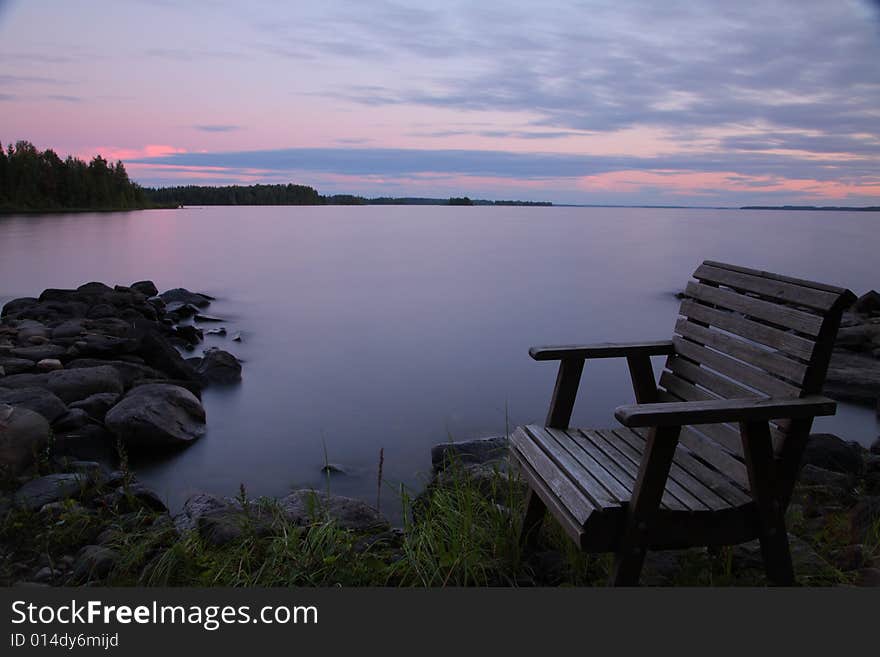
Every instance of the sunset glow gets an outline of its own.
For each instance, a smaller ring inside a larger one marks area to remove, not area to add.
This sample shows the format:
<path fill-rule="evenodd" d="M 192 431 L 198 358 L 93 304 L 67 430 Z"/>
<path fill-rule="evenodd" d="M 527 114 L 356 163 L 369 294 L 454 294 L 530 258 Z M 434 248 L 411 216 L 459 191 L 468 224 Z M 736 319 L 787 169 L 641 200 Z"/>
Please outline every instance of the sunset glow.
<path fill-rule="evenodd" d="M 87 158 L 97 153 L 123 161 L 134 179 L 145 185 L 293 182 L 313 186 L 325 194 L 508 198 L 574 203 L 717 205 L 798 204 L 879 205 L 880 198 L 880 10 L 871 1 L 754 3 L 708 6 L 684 3 L 480 3 L 370 2 L 285 3 L 262 0 L 244 4 L 218 0 L 204 6 L 154 0 L 60 3 L 43 0 L 0 2 L 0 142 L 28 139 L 38 147 Z"/>

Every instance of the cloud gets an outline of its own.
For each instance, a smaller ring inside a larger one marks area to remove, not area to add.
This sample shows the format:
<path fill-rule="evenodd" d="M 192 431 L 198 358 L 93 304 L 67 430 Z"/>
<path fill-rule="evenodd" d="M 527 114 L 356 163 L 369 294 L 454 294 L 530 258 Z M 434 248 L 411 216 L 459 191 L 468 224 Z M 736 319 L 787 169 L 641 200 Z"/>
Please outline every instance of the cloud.
<path fill-rule="evenodd" d="M 242 130 L 242 126 L 222 124 L 203 124 L 201 125 L 194 125 L 193 128 L 203 132 L 215 133 L 232 132 Z"/>
<path fill-rule="evenodd" d="M 610 172 L 636 169 L 675 172 L 736 172 L 756 176 L 762 175 L 823 180 L 833 180 L 842 177 L 876 179 L 877 175 L 876 159 L 827 156 L 823 158 L 809 159 L 785 154 L 747 150 L 718 154 L 689 154 L 647 157 L 582 155 L 561 153 L 527 153 L 503 151 L 360 148 L 293 148 L 289 149 L 208 153 L 182 153 L 136 160 L 145 163 L 187 166 L 259 169 L 269 171 L 309 171 L 347 175 L 411 175 L 421 173 L 438 173 L 471 176 L 488 176 L 529 180 L 576 178 Z"/>

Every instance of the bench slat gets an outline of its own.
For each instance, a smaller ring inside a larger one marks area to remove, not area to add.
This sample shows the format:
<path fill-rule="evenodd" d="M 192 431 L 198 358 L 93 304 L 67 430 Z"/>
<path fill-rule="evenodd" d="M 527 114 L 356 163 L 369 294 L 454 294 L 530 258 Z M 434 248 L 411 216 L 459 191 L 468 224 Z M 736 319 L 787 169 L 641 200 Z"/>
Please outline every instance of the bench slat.
<path fill-rule="evenodd" d="M 840 294 L 809 287 L 764 276 L 716 267 L 704 262 L 693 274 L 694 279 L 723 285 L 739 290 L 758 294 L 776 301 L 800 305 L 823 312 L 828 311 L 838 301 Z"/>
<path fill-rule="evenodd" d="M 711 307 L 690 299 L 684 299 L 678 313 L 693 320 L 705 323 L 764 345 L 806 360 L 811 358 L 815 345 L 813 341 L 799 336 L 794 333 L 769 326 L 749 319 L 740 314 Z"/>
<path fill-rule="evenodd" d="M 556 497 L 560 499 L 577 522 L 583 527 L 595 507 L 547 455 L 544 451 L 537 446 L 531 436 L 521 427 L 511 435 L 510 440 L 512 444 Z"/>
<path fill-rule="evenodd" d="M 772 324 L 796 330 L 813 337 L 818 336 L 822 323 L 822 317 L 771 302 L 751 297 L 728 290 L 713 287 L 699 283 L 689 282 L 686 287 L 685 292 L 687 296 L 731 310 L 743 313 L 751 317 L 763 320 Z"/>

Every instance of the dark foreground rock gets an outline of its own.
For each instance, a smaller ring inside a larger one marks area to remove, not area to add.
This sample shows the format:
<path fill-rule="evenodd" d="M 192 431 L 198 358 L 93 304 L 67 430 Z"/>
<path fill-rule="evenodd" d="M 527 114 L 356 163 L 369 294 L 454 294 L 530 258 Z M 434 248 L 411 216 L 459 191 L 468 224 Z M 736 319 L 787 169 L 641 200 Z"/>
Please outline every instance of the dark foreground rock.
<path fill-rule="evenodd" d="M 15 407 L 0 403 L 0 473 L 15 476 L 21 473 L 32 464 L 35 457 L 48 443 L 51 429 L 48 422 L 42 415 L 22 407 Z"/>
<path fill-rule="evenodd" d="M 237 358 L 230 353 L 217 348 L 210 348 L 205 351 L 203 356 L 195 368 L 202 381 L 207 384 L 231 384 L 241 381 L 241 365 Z"/>
<path fill-rule="evenodd" d="M 305 525 L 330 519 L 341 528 L 354 531 L 383 531 L 390 528 L 388 521 L 375 509 L 363 501 L 353 498 L 319 492 L 308 489 L 300 489 L 279 500 L 279 506 L 287 517 L 295 523 Z"/>
<path fill-rule="evenodd" d="M 149 384 L 135 387 L 105 415 L 105 423 L 110 430 L 129 447 L 147 447 L 160 445 L 185 445 L 203 436 L 205 432 L 205 412 L 200 402 L 190 391 L 178 386 L 167 384 Z"/>

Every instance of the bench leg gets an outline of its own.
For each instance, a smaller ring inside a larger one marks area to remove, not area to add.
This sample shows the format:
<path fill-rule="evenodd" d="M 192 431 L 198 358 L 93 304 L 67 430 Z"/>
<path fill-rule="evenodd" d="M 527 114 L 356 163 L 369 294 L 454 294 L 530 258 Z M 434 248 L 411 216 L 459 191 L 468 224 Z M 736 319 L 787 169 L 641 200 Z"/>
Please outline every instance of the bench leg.
<path fill-rule="evenodd" d="M 782 506 L 777 486 L 776 467 L 768 424 L 764 422 L 747 422 L 740 425 L 744 454 L 749 476 L 751 492 L 758 509 L 760 532 L 759 539 L 767 577 L 772 584 L 780 586 L 793 586 L 795 581 Z"/>
<path fill-rule="evenodd" d="M 546 506 L 534 490 L 530 488 L 528 494 L 526 502 L 526 508 L 522 526 L 520 532 L 520 546 L 526 551 L 530 551 L 534 550 L 538 534 L 546 513 Z"/>
<path fill-rule="evenodd" d="M 615 558 L 614 565 L 610 580 L 611 586 L 638 586 L 641 573 L 646 555 L 646 550 L 641 547 L 630 548 L 629 553 L 619 553 L 615 554 Z"/>

